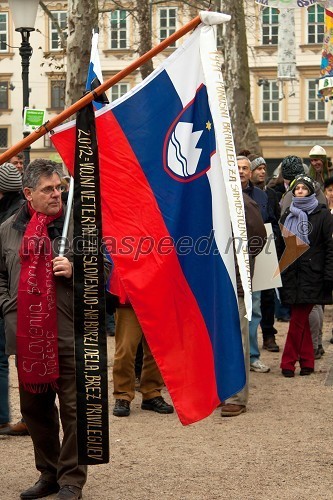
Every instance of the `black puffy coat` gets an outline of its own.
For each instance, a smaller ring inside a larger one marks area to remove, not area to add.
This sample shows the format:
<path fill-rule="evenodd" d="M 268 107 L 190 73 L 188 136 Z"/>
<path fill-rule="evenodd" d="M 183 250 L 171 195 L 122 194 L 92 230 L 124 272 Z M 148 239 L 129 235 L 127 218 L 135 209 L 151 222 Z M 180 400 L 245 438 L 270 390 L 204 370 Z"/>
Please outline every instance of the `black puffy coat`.
<path fill-rule="evenodd" d="M 329 210 L 323 205 L 318 205 L 316 209 L 308 216 L 308 220 L 311 225 L 311 230 L 309 234 L 309 239 L 310 245 L 309 249 L 281 273 L 283 287 L 281 291 L 281 298 L 283 303 L 288 304 L 332 304 L 333 274 L 333 241 L 332 237 L 333 229 L 333 217 Z M 283 224 L 287 216 L 290 212 L 289 207 L 279 221 Z"/>

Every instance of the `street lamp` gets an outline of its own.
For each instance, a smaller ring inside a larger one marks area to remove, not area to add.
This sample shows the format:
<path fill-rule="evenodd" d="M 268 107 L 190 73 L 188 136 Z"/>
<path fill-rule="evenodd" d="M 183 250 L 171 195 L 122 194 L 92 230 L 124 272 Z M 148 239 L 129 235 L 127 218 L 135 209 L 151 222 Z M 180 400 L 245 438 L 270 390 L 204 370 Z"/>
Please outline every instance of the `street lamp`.
<path fill-rule="evenodd" d="M 23 97 L 23 108 L 22 117 L 24 113 L 24 109 L 29 107 L 29 66 L 30 60 L 33 50 L 29 42 L 30 33 L 36 29 L 34 28 L 39 0 L 9 0 L 9 8 L 12 14 L 15 30 L 21 33 L 22 40 L 19 52 L 21 57 L 22 73 Z M 25 164 L 26 166 L 30 161 L 30 146 L 24 150 Z M 22 131 L 25 138 L 30 133 L 26 131 Z"/>

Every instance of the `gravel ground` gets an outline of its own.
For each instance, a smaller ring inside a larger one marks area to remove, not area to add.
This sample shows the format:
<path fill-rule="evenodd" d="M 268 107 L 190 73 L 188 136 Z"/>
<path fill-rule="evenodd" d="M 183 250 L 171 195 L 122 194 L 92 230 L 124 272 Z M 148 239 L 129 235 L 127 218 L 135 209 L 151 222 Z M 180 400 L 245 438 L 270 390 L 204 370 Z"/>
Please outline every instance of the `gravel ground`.
<path fill-rule="evenodd" d="M 83 493 L 84 500 L 158 500 L 162 498 L 180 500 L 309 500 L 333 500 L 332 485 L 333 462 L 332 439 L 332 423 L 333 345 L 328 342 L 331 336 L 333 308 L 328 307 L 325 314 L 324 333 L 325 355 L 316 364 L 316 372 L 313 376 L 288 379 L 281 376 L 279 366 L 281 353 L 262 352 L 262 360 L 272 368 L 268 374 L 251 373 L 250 386 L 250 400 L 247 413 L 233 418 L 222 418 L 218 409 L 206 420 L 187 427 L 182 426 L 175 415 L 161 415 L 141 410 L 139 393 L 133 403 L 130 418 L 117 418 L 112 416 L 112 395 L 110 399 L 110 434 L 111 460 L 109 464 L 90 467 L 87 483 Z M 33 484 L 39 478 L 35 468 L 31 441 L 28 437 L 0 437 L 1 489 L 1 500 L 18 499 L 20 492 Z M 11 363 L 11 388 L 12 422 L 20 418 L 16 372 L 12 358 Z M 288 324 L 277 323 L 277 344 L 283 346 Z M 114 339 L 109 337 L 110 373 L 110 394 L 112 394 L 112 355 L 114 347 Z M 170 400 L 166 392 L 165 399 Z"/>

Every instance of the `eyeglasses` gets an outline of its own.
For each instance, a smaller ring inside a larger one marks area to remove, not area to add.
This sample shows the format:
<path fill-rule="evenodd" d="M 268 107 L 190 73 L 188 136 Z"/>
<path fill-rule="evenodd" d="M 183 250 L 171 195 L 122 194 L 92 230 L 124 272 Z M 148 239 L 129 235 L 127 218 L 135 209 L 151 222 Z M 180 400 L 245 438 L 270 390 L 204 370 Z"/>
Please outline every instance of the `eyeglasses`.
<path fill-rule="evenodd" d="M 57 185 L 59 186 L 48 186 L 44 188 L 40 189 L 40 193 L 41 192 L 46 195 L 52 195 L 55 189 L 58 193 L 61 193 L 65 191 L 65 186 L 61 185 Z"/>

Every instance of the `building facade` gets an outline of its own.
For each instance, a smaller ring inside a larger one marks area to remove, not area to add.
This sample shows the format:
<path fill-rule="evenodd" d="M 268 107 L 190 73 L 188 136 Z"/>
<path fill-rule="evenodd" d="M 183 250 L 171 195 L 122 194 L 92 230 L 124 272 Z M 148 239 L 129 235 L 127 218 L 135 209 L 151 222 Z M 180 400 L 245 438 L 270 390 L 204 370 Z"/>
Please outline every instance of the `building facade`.
<path fill-rule="evenodd" d="M 251 88 L 251 104 L 265 158 L 274 165 L 287 154 L 298 154 L 306 159 L 310 148 L 317 143 L 333 151 L 333 138 L 327 137 L 327 127 L 329 116 L 329 105 L 318 100 L 317 89 L 321 58 L 321 48 L 324 31 L 324 9 L 318 5 L 313 5 L 309 9 L 301 8 L 295 10 L 297 79 L 292 90 L 286 83 L 283 99 L 277 85 L 278 9 L 264 8 L 256 4 L 254 0 L 244 0 L 246 16 Z M 47 1 L 45 3 L 58 23 L 53 22 L 39 6 L 34 30 L 29 38 L 34 51 L 30 61 L 29 85 L 30 89 L 30 108 L 46 109 L 46 119 L 50 119 L 64 108 L 65 93 L 66 57 L 62 39 L 66 39 L 67 17 L 67 2 Z M 22 94 L 21 61 L 19 50 L 21 35 L 15 31 L 7 1 L 0 1 L 0 152 L 22 139 Z M 137 58 L 138 29 L 134 19 L 127 7 L 115 9 L 113 2 L 104 1 L 99 21 L 100 36 L 99 49 L 104 81 L 108 79 Z M 167 37 L 196 15 L 196 10 L 189 7 L 183 2 L 164 2 L 151 0 L 151 24 L 154 46 Z M 108 93 L 109 100 L 115 100 L 142 80 L 138 70 L 112 87 Z M 51 145 L 48 137 L 44 136 L 32 145 L 31 157 L 46 156 L 57 159 L 57 154 Z M 154 68 L 176 48 L 170 47 L 154 60 Z"/>
<path fill-rule="evenodd" d="M 296 79 L 292 84 L 286 81 L 281 92 L 278 86 L 277 81 L 278 46 L 278 26 L 280 13 L 278 9 L 259 6 L 252 1 L 246 1 L 248 51 L 251 83 L 251 106 L 261 142 L 264 157 L 276 165 L 285 156 L 289 154 L 295 154 L 307 161 L 309 151 L 314 144 L 319 144 L 325 148 L 331 157 L 333 150 L 333 137 L 327 136 L 328 121 L 330 117 L 330 103 L 322 102 L 318 97 L 318 79 L 320 75 L 322 44 L 325 30 L 324 17 L 324 9 L 319 5 L 313 5 L 308 8 L 298 8 L 294 10 L 295 22 L 296 60 Z"/>

